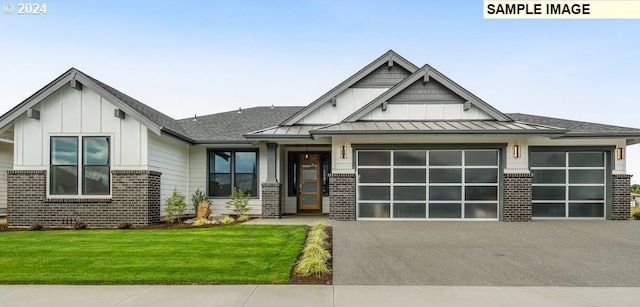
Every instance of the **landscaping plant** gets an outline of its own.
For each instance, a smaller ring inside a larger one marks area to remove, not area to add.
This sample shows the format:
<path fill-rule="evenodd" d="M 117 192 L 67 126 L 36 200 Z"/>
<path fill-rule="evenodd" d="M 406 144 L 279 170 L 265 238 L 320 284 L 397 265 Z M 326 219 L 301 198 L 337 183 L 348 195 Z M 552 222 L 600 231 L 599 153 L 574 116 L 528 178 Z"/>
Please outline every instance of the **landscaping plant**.
<path fill-rule="evenodd" d="M 226 215 L 221 219 L 221 223 L 224 224 L 230 224 L 236 221 L 235 220 L 233 217 Z"/>
<path fill-rule="evenodd" d="M 180 222 L 180 217 L 184 212 L 186 208 L 186 203 L 185 201 L 186 197 L 181 193 L 177 191 L 177 188 L 174 188 L 172 195 L 165 200 L 165 205 L 164 212 L 165 210 L 167 220 L 171 223 L 173 223 L 177 215 L 178 222 Z"/>
<path fill-rule="evenodd" d="M 251 207 L 249 205 L 249 200 L 252 194 L 248 193 L 245 193 L 242 189 L 234 188 L 230 197 L 230 201 L 226 202 L 226 208 L 231 210 L 235 213 L 237 217 L 241 217 L 250 211 Z"/>
<path fill-rule="evenodd" d="M 199 191 L 199 187 L 193 194 L 191 198 L 193 207 L 195 212 L 199 211 L 198 210 L 199 204 L 203 202 L 204 201 L 208 202 L 210 206 L 212 204 L 210 199 L 207 197 L 205 193 L 200 190 Z"/>
<path fill-rule="evenodd" d="M 331 256 L 330 252 L 327 249 L 328 246 L 326 230 L 326 222 L 318 221 L 311 226 L 307 236 L 306 243 L 299 261 L 294 269 L 294 273 L 304 276 L 319 275 L 329 274 L 331 271 L 327 263 Z"/>

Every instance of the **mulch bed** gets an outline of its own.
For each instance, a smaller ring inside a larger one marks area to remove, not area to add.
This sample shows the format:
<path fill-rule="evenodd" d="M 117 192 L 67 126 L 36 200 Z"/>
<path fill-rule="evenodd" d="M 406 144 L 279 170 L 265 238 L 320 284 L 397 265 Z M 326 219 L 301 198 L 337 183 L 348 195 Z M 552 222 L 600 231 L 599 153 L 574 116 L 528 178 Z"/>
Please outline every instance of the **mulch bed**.
<path fill-rule="evenodd" d="M 317 276 L 314 275 L 310 276 L 305 276 L 297 275 L 292 271 L 290 278 L 290 284 L 317 284 L 328 285 L 333 284 L 333 274 L 328 274 Z M 331 254 L 333 256 L 332 228 L 333 227 L 327 227 L 326 230 L 328 236 L 327 240 L 329 244 L 328 250 Z M 328 264 L 331 269 L 333 266 L 333 257 L 331 257 Z"/>

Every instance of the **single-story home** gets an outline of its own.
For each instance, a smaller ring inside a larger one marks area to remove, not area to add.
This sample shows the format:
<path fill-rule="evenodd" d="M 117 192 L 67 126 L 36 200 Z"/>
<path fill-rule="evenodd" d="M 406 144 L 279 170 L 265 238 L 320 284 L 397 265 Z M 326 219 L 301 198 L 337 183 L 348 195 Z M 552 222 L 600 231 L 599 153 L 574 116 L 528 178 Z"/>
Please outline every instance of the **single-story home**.
<path fill-rule="evenodd" d="M 25 227 L 36 221 L 46 226 L 65 226 L 80 218 L 91 227 L 114 227 L 125 219 L 137 226 L 160 222 L 162 205 L 175 188 L 188 197 L 198 188 L 213 199 L 212 211 L 222 214 L 231 213 L 224 207 L 234 187 L 252 194 L 250 214 L 276 219 L 285 214 L 329 214 L 333 220 L 456 220 L 527 221 L 539 219 L 628 219 L 630 178 L 625 167 L 625 147 L 640 142 L 640 129 L 517 113 L 504 114 L 429 65 L 418 67 L 393 51 L 388 51 L 311 103 L 298 107 L 266 106 L 176 120 L 73 67 L 0 117 L 0 169 L 8 175 L 0 183 L 10 226 Z"/>

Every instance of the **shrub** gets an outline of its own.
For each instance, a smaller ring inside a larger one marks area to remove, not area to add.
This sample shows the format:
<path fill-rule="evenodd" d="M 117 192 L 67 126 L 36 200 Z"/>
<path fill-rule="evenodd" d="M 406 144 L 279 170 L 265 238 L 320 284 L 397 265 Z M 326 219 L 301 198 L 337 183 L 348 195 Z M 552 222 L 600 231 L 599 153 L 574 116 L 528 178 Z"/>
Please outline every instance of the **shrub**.
<path fill-rule="evenodd" d="M 201 226 L 207 223 L 209 221 L 205 218 L 198 218 L 193 224 L 193 226 Z"/>
<path fill-rule="evenodd" d="M 316 276 L 327 274 L 331 272 L 326 263 L 324 259 L 309 257 L 303 257 L 298 264 L 294 270 L 294 272 L 300 275 L 305 276 L 318 275 Z"/>
<path fill-rule="evenodd" d="M 132 224 L 128 222 L 129 221 L 125 219 L 125 220 L 122 221 L 118 226 L 119 229 L 128 229 L 133 228 L 133 226 Z"/>
<path fill-rule="evenodd" d="M 326 222 L 321 220 L 317 220 L 311 227 L 311 230 L 314 231 L 319 230 L 323 230 L 323 232 L 326 228 L 328 226 Z"/>
<path fill-rule="evenodd" d="M 244 222 L 248 220 L 249 219 L 248 216 L 245 215 L 241 215 L 237 217 L 236 221 L 239 222 Z"/>
<path fill-rule="evenodd" d="M 82 230 L 87 229 L 88 226 L 87 225 L 83 220 L 76 220 L 74 223 L 73 228 L 76 230 Z"/>
<path fill-rule="evenodd" d="M 307 238 L 306 243 L 307 241 L 307 245 L 317 245 L 327 249 L 328 246 L 328 242 L 325 241 L 325 238 L 318 236 L 309 235 Z"/>
<path fill-rule="evenodd" d="M 251 196 L 251 193 L 246 193 L 240 189 L 234 188 L 230 196 L 231 200 L 227 202 L 225 207 L 233 211 L 237 215 L 235 216 L 240 216 L 244 215 L 251 210 L 251 208 L 248 203 Z"/>
<path fill-rule="evenodd" d="M 236 221 L 235 220 L 233 217 L 225 215 L 222 219 L 221 222 L 223 224 L 230 224 Z"/>
<path fill-rule="evenodd" d="M 165 205 L 164 212 L 165 210 L 167 220 L 171 223 L 174 222 L 176 215 L 179 223 L 181 215 L 185 212 L 186 207 L 185 196 L 181 193 L 177 191 L 177 188 L 174 188 L 172 195 L 165 200 Z"/>
<path fill-rule="evenodd" d="M 316 244 L 308 244 L 303 250 L 303 258 L 314 258 L 321 259 L 325 262 L 331 258 L 331 254 L 325 249 L 321 246 Z"/>
<path fill-rule="evenodd" d="M 323 241 L 327 239 L 329 237 L 324 229 L 321 230 L 312 230 L 308 233 L 308 237 L 311 238 L 312 238 L 317 241 Z"/>
<path fill-rule="evenodd" d="M 38 222 L 32 222 L 30 226 L 30 230 L 33 231 L 40 231 L 44 230 L 44 227 Z"/>
<path fill-rule="evenodd" d="M 633 219 L 636 220 L 640 220 L 640 211 L 636 211 L 638 212 L 634 212 L 632 215 Z"/>
<path fill-rule="evenodd" d="M 195 212 L 199 211 L 198 210 L 199 204 L 203 202 L 203 201 L 207 201 L 210 205 L 212 205 L 211 200 L 207 197 L 205 193 L 204 193 L 198 188 L 193 194 L 191 198 L 193 207 Z"/>

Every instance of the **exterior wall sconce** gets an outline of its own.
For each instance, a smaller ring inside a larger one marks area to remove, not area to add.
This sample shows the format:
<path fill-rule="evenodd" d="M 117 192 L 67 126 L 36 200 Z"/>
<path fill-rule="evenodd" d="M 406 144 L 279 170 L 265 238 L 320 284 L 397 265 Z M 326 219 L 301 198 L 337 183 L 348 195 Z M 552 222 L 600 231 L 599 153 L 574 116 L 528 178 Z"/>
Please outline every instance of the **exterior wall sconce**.
<path fill-rule="evenodd" d="M 520 145 L 516 145 L 518 144 L 514 145 L 512 151 L 514 159 L 515 158 L 517 158 L 521 157 L 521 149 Z"/>
<path fill-rule="evenodd" d="M 343 145 L 341 146 L 340 147 L 340 158 L 344 159 L 347 158 L 347 146 Z"/>
<path fill-rule="evenodd" d="M 615 153 L 616 158 L 617 160 L 621 160 L 624 159 L 624 148 L 616 148 Z"/>

